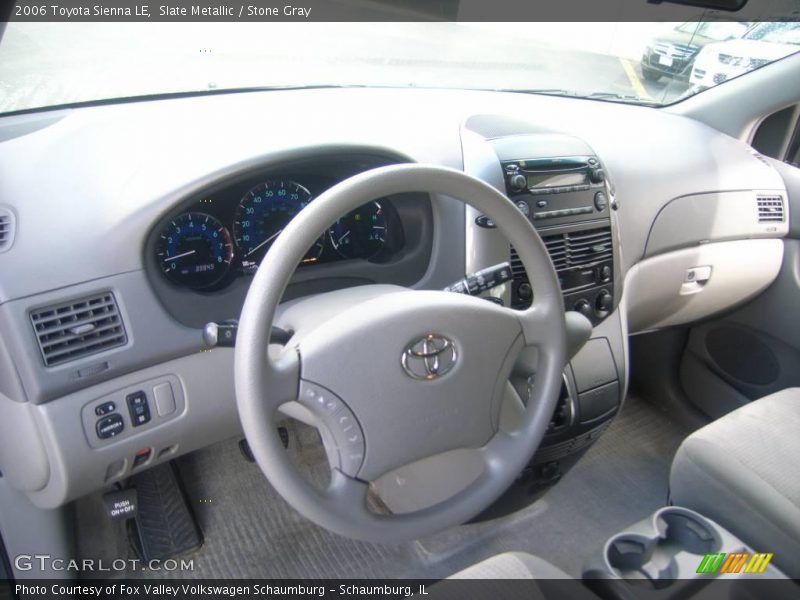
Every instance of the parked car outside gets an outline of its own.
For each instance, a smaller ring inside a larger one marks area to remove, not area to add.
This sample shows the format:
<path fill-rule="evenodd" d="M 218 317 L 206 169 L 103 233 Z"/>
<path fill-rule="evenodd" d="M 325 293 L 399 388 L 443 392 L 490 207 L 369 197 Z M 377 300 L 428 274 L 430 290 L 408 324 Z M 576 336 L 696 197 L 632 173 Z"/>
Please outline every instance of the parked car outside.
<path fill-rule="evenodd" d="M 700 51 L 695 61 L 690 80 L 691 84 L 698 91 L 711 87 L 798 51 L 800 44 L 800 22 L 764 22 L 753 26 L 742 38 L 709 44 Z"/>
<path fill-rule="evenodd" d="M 645 48 L 641 61 L 642 74 L 646 80 L 656 82 L 662 77 L 687 80 L 691 72 L 696 56 L 706 45 L 740 37 L 747 31 L 750 24 L 745 22 L 708 21 L 700 23 L 696 22 L 684 22 L 673 29 L 653 39 Z"/>

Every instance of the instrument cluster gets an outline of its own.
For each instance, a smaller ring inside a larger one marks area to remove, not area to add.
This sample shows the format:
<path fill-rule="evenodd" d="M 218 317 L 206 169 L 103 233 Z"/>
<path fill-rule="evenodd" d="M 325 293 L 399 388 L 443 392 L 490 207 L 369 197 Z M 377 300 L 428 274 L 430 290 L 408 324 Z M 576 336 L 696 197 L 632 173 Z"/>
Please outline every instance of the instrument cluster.
<path fill-rule="evenodd" d="M 223 288 L 237 277 L 254 273 L 271 246 L 289 222 L 319 194 L 337 182 L 332 180 L 313 180 L 301 183 L 292 178 L 268 177 L 233 185 L 197 198 L 183 211 L 167 219 L 156 234 L 155 259 L 165 278 L 176 286 L 197 290 L 211 291 Z M 403 240 L 399 217 L 388 199 L 379 199 L 362 206 L 344 216 L 323 232 L 303 258 L 301 266 L 348 260 L 387 262 L 400 249 Z"/>

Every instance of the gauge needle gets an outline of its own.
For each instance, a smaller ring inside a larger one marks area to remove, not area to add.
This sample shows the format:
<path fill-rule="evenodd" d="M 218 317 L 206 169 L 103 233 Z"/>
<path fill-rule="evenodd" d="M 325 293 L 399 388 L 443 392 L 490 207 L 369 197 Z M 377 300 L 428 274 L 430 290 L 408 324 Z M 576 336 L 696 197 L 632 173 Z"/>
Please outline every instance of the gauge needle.
<path fill-rule="evenodd" d="M 197 253 L 196 252 L 195 250 L 191 250 L 175 256 L 165 258 L 163 262 L 166 262 L 178 259 L 187 256 Z"/>
<path fill-rule="evenodd" d="M 275 233 L 271 236 L 259 244 L 247 253 L 246 257 L 248 257 L 278 236 L 284 229 L 281 229 Z"/>
<path fill-rule="evenodd" d="M 337 243 L 337 244 L 341 244 L 349 235 L 350 234 L 350 230 L 348 230 L 344 235 L 340 237 Z"/>

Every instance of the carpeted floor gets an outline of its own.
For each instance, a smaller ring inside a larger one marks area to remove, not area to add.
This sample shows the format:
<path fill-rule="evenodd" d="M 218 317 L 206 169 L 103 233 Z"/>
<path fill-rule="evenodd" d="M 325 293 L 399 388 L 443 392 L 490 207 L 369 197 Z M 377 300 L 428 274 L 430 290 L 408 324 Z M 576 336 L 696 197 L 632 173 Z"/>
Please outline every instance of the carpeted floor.
<path fill-rule="evenodd" d="M 244 459 L 235 440 L 223 442 L 178 460 L 180 473 L 206 541 L 193 557 L 196 570 L 183 576 L 208 578 L 443 577 L 498 552 L 517 549 L 544 557 L 577 578 L 588 555 L 599 550 L 610 535 L 666 504 L 669 465 L 677 447 L 687 432 L 646 402 L 631 396 L 610 428 L 567 475 L 539 501 L 524 510 L 498 520 L 458 527 L 416 542 L 396 545 L 379 545 L 348 540 L 317 527 L 290 508 L 267 482 L 258 467 Z M 123 528 L 97 523 L 101 520 L 88 518 L 98 499 L 87 499 L 78 505 L 79 547 L 81 556 L 125 558 L 128 550 Z M 313 480 L 322 480 L 327 469 L 314 432 L 297 428 L 292 431 L 290 449 L 296 461 L 303 463 Z"/>

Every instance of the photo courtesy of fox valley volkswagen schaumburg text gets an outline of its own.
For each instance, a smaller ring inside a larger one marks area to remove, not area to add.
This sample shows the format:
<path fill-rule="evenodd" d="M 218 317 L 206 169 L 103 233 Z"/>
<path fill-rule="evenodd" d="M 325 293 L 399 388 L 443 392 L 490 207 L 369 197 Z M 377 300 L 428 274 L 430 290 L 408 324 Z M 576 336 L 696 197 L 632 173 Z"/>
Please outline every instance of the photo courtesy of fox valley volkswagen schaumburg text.
<path fill-rule="evenodd" d="M 125 3 L 112 0 L 17 1 L 0 9 L 0 597 L 18 600 L 73 598 L 425 597 L 642 599 L 713 597 L 797 598 L 800 565 L 800 327 L 795 310 L 800 290 L 800 9 L 794 0 L 647 0 L 532 2 L 520 0 L 345 0 Z"/>

